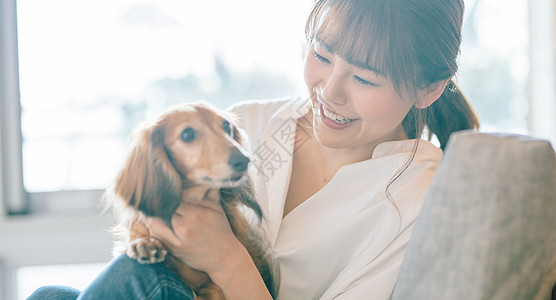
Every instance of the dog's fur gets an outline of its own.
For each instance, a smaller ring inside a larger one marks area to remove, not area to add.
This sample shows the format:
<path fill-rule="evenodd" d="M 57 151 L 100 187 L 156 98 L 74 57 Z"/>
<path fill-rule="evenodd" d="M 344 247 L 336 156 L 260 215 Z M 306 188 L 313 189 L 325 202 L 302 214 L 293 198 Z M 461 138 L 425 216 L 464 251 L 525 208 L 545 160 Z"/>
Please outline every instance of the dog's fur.
<path fill-rule="evenodd" d="M 159 217 L 171 227 L 171 218 L 181 202 L 195 203 L 201 201 L 219 201 L 224 209 L 234 233 L 251 255 L 271 293 L 272 293 L 272 280 L 262 241 L 258 237 L 244 215 L 243 207 L 250 207 L 260 219 L 262 214 L 259 207 L 253 199 L 251 183 L 247 174 L 247 165 L 249 160 L 242 146 L 244 139 L 242 133 L 234 124 L 232 116 L 204 102 L 173 106 L 153 124 L 144 124 L 135 130 L 132 136 L 132 146 L 126 162 L 118 175 L 115 183 L 107 192 L 105 198 L 116 210 L 121 218 L 118 227 L 120 235 L 125 240 L 126 254 L 142 263 L 154 263 L 162 261 L 182 278 L 186 285 L 196 293 L 197 299 L 224 299 L 221 289 L 212 282 L 206 273 L 191 268 L 169 253 L 160 242 L 149 236 L 149 232 L 144 223 L 146 216 Z"/>

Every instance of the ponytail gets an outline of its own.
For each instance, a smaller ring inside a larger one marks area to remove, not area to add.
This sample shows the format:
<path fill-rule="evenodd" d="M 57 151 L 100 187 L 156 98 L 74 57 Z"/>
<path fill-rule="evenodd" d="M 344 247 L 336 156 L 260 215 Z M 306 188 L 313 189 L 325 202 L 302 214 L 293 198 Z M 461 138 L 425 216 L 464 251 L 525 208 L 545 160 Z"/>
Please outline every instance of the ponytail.
<path fill-rule="evenodd" d="M 415 107 L 411 109 L 402 123 L 407 136 L 411 139 L 420 137 L 426 124 L 429 140 L 435 135 L 440 143 L 440 147 L 444 149 L 451 134 L 456 131 L 479 128 L 479 120 L 473 109 L 465 97 L 461 92 L 453 80 L 450 80 L 442 95 L 431 105 L 424 109 L 419 109 Z"/>
<path fill-rule="evenodd" d="M 477 115 L 467 100 L 453 80 L 450 80 L 441 97 L 426 109 L 425 121 L 429 132 L 429 139 L 436 134 L 443 150 L 446 145 L 451 133 L 462 130 L 471 129 L 478 129 L 480 125 Z"/>

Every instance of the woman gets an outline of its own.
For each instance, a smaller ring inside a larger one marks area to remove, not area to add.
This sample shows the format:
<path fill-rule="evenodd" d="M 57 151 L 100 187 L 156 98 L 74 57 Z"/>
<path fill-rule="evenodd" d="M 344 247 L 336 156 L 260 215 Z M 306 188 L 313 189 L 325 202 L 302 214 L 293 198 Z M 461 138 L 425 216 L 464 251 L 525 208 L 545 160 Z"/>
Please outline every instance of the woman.
<path fill-rule="evenodd" d="M 386 299 L 390 297 L 398 276 L 405 249 L 425 194 L 443 152 L 428 141 L 418 139 L 425 133 L 437 137 L 442 149 L 453 131 L 478 127 L 478 120 L 467 102 L 451 79 L 457 70 L 456 58 L 459 51 L 463 10 L 463 0 L 321 0 L 316 2 L 306 26 L 306 34 L 309 45 L 305 61 L 305 79 L 311 100 L 280 100 L 242 103 L 233 108 L 250 138 L 258 172 L 256 192 L 265 217 L 263 227 L 272 250 L 276 288 L 275 295 L 280 299 Z M 151 233 L 166 244 L 174 254 L 191 266 L 208 273 L 213 281 L 223 289 L 227 299 L 272 299 L 246 251 L 233 235 L 220 206 L 181 205 L 172 220 L 174 233 L 158 219 L 148 220 Z M 113 298 L 191 298 L 191 292 L 162 265 L 139 265 L 123 256 L 116 259 L 80 297 L 84 299 Z M 53 293 L 75 299 L 78 291 L 47 288 L 37 291 L 33 297 Z"/>

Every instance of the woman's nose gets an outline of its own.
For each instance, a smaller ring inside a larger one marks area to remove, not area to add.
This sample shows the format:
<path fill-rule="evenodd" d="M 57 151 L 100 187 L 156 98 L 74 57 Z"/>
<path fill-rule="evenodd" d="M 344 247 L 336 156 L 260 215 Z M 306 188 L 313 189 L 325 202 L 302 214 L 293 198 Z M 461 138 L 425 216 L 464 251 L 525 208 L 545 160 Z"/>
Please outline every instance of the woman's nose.
<path fill-rule="evenodd" d="M 328 103 L 339 105 L 345 105 L 347 102 L 346 93 L 345 95 L 344 88 L 345 88 L 343 80 L 337 75 L 333 73 L 327 79 L 324 83 L 322 93 L 323 100 Z"/>

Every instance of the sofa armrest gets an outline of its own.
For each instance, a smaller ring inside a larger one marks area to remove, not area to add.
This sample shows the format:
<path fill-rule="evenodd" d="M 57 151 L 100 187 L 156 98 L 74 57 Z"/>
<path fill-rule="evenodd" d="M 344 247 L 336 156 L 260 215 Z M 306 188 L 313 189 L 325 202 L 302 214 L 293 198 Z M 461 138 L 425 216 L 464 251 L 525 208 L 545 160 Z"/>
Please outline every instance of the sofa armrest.
<path fill-rule="evenodd" d="M 391 299 L 549 299 L 556 280 L 556 155 L 549 142 L 522 135 L 488 134 L 466 131 L 453 134 L 447 146 L 443 160 L 431 185 L 407 249 L 399 279 Z"/>

